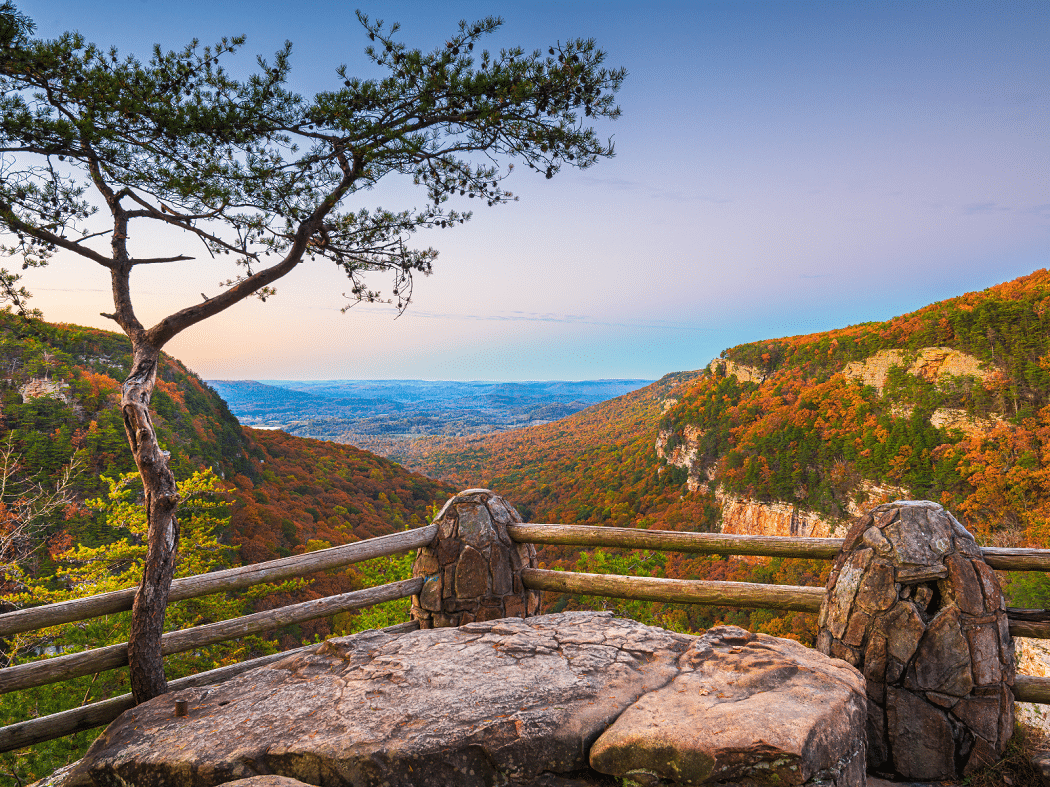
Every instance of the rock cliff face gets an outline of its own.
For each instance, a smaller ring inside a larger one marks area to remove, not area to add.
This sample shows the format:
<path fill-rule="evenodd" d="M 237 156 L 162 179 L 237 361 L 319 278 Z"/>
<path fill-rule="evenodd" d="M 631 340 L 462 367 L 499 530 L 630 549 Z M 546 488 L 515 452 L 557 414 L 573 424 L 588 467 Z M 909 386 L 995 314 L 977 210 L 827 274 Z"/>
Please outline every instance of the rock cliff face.
<path fill-rule="evenodd" d="M 45 397 L 51 397 L 60 399 L 68 404 L 73 402 L 66 392 L 70 386 L 65 382 L 42 378 L 32 378 L 18 389 L 24 402 L 34 398 Z"/>
<path fill-rule="evenodd" d="M 734 376 L 742 382 L 753 382 L 760 383 L 764 381 L 766 375 L 758 368 L 736 363 L 732 361 L 723 359 L 714 359 L 708 366 L 708 370 L 713 373 L 719 366 L 723 366 L 726 376 Z"/>
<path fill-rule="evenodd" d="M 906 489 L 863 480 L 858 484 L 847 511 L 848 516 L 841 519 L 830 518 L 786 502 L 760 502 L 727 493 L 715 485 L 713 493 L 722 510 L 719 531 L 727 534 L 829 538 L 843 537 L 849 528 L 850 520 L 871 507 L 894 500 L 910 498 L 910 493 Z M 670 465 L 688 470 L 687 485 L 690 492 L 710 492 L 714 476 L 714 467 L 702 468 L 697 464 L 698 452 L 696 441 L 704 432 L 698 427 L 690 425 L 684 428 L 684 440 L 670 451 L 665 450 L 671 433 L 665 430 L 659 432 L 655 446 L 658 457 Z"/>
<path fill-rule="evenodd" d="M 881 394 L 885 386 L 889 371 L 894 366 L 907 366 L 908 373 L 921 377 L 930 382 L 937 383 L 944 375 L 959 376 L 971 375 L 983 381 L 991 377 L 994 372 L 985 369 L 977 358 L 950 348 L 940 347 L 928 347 L 918 351 L 913 357 L 901 350 L 883 350 L 862 361 L 848 363 L 843 370 L 844 374 L 876 389 Z"/>
<path fill-rule="evenodd" d="M 716 497 L 722 505 L 721 533 L 738 535 L 812 537 L 824 538 L 835 537 L 842 528 L 839 523 L 825 519 L 816 513 L 803 511 L 788 503 L 764 503 L 748 500 L 716 491 Z"/>
<path fill-rule="evenodd" d="M 761 502 L 747 499 L 724 491 L 715 484 L 715 466 L 701 466 L 697 441 L 705 434 L 699 426 L 686 425 L 682 433 L 682 439 L 669 450 L 667 446 L 672 434 L 671 430 L 660 430 L 655 445 L 657 456 L 669 465 L 688 470 L 687 485 L 690 492 L 713 492 L 722 509 L 720 531 L 729 534 L 810 537 L 842 537 L 848 529 L 850 520 L 873 506 L 899 499 L 908 499 L 911 493 L 906 489 L 863 480 L 853 489 L 845 516 L 836 519 L 803 509 L 789 501 Z M 984 381 L 994 375 L 995 371 L 984 368 L 977 358 L 947 347 L 928 347 L 915 352 L 896 350 L 882 350 L 864 361 L 848 363 L 843 371 L 845 375 L 883 392 L 890 369 L 895 366 L 905 366 L 908 372 L 936 384 L 946 375 L 957 376 L 970 375 Z M 1000 417 L 972 418 L 963 409 L 940 408 L 932 413 L 930 421 L 934 427 L 960 430 L 970 437 L 984 435 L 1003 422 Z M 758 369 L 717 358 L 710 366 L 724 365 L 726 374 L 735 376 L 743 382 L 762 382 L 766 376 Z M 904 418 L 911 414 L 911 406 L 899 404 L 892 407 L 895 417 Z"/>
<path fill-rule="evenodd" d="M 687 482 L 689 490 L 694 492 L 703 487 L 706 492 L 706 485 L 700 477 L 700 472 L 697 465 L 698 451 L 696 443 L 697 439 L 703 435 L 703 430 L 693 425 L 687 425 L 684 430 L 684 442 L 673 447 L 669 453 L 666 448 L 671 432 L 667 430 L 661 430 L 658 434 L 655 446 L 657 456 L 668 464 L 688 470 L 689 474 Z"/>
<path fill-rule="evenodd" d="M 974 418 L 967 414 L 965 410 L 949 408 L 940 408 L 931 413 L 930 422 L 935 428 L 958 429 L 969 437 L 978 437 L 1005 423 L 1002 417 L 994 413 L 988 418 Z"/>
<path fill-rule="evenodd" d="M 855 668 L 792 642 L 724 625 L 698 637 L 670 632 L 602 613 L 573 612 L 523 619 L 514 618 L 394 635 L 374 632 L 330 640 L 311 651 L 244 674 L 216 687 L 166 695 L 134 708 L 110 725 L 60 787 L 213 787 L 252 777 L 247 785 L 295 785 L 278 777 L 317 787 L 571 787 L 740 784 L 761 787 L 864 787 L 864 682 Z M 188 716 L 175 717 L 175 700 L 189 701 Z"/>
<path fill-rule="evenodd" d="M 47 397 L 58 399 L 70 406 L 79 418 L 84 414 L 83 406 L 69 393 L 69 384 L 63 381 L 44 378 L 32 378 L 18 389 L 24 403 L 36 398 Z"/>

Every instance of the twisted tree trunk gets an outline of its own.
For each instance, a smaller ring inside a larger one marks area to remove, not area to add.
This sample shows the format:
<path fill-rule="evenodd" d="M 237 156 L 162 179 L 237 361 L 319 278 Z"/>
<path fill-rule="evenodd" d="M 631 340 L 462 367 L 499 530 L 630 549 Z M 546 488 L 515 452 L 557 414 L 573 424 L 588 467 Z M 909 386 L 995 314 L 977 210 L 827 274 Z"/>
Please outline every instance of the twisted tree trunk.
<path fill-rule="evenodd" d="M 167 692 L 160 644 L 169 590 L 174 574 L 180 526 L 175 516 L 178 499 L 176 483 L 168 464 L 168 453 L 161 450 L 150 415 L 149 406 L 156 380 L 160 349 L 139 341 L 133 341 L 133 360 L 131 372 L 124 383 L 121 407 L 129 443 L 144 485 L 148 520 L 147 553 L 143 576 L 134 600 L 128 650 L 132 695 L 138 704 Z"/>

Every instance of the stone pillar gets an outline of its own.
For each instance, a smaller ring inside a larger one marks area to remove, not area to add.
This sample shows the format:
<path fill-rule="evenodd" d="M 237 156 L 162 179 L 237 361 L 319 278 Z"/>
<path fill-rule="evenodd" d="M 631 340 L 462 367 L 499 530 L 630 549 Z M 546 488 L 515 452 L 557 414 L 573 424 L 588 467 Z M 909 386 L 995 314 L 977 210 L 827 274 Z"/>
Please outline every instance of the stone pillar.
<path fill-rule="evenodd" d="M 423 628 L 456 627 L 467 623 L 505 618 L 534 616 L 539 609 L 540 592 L 525 590 L 520 577 L 521 568 L 537 566 L 536 550 L 532 544 L 517 544 L 508 537 L 507 525 L 523 522 L 516 510 L 499 496 L 488 490 L 472 489 L 460 493 L 448 501 L 435 521 L 438 526 L 438 534 L 430 546 L 419 549 L 413 567 L 413 577 L 424 576 L 426 581 L 419 595 L 412 597 L 411 615 Z"/>
<path fill-rule="evenodd" d="M 846 660 L 864 672 L 868 693 L 867 756 L 869 773 L 920 780 L 955 780 L 1002 755 L 1013 729 L 1014 645 L 1009 633 L 1004 600 L 995 572 L 988 566 L 971 534 L 942 506 L 926 501 L 898 501 L 879 506 L 855 521 L 836 560 L 827 584 L 828 596 L 820 612 L 817 648 L 823 653 Z"/>

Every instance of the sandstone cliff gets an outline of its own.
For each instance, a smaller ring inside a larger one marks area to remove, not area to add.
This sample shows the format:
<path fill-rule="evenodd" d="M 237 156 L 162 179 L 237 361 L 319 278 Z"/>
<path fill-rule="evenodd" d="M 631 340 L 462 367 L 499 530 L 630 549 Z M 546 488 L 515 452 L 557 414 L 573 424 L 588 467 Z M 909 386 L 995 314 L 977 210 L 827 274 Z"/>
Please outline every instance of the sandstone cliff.
<path fill-rule="evenodd" d="M 753 382 L 760 383 L 764 381 L 767 375 L 761 370 L 755 367 L 739 364 L 730 360 L 724 359 L 714 359 L 708 365 L 708 369 L 712 374 L 718 366 L 724 367 L 724 371 L 727 376 L 734 376 L 742 382 Z"/>
<path fill-rule="evenodd" d="M 715 482 L 715 465 L 699 456 L 698 441 L 705 433 L 701 427 L 688 424 L 677 432 L 677 439 L 668 450 L 674 429 L 659 431 L 655 446 L 658 457 L 667 464 L 687 470 L 687 486 L 690 493 L 712 493 L 722 509 L 720 528 L 723 533 L 809 537 L 835 537 L 843 535 L 849 520 L 870 507 L 897 499 L 908 499 L 910 491 L 899 486 L 883 485 L 868 479 L 857 480 L 849 491 L 847 510 L 842 518 L 836 519 L 800 507 L 793 501 L 760 502 L 725 492 Z M 884 394 L 891 369 L 901 367 L 911 374 L 935 385 L 944 385 L 947 377 L 971 376 L 984 383 L 999 373 L 973 356 L 948 347 L 927 347 L 916 351 L 891 349 L 877 352 L 865 360 L 847 363 L 843 371 L 844 376 L 876 389 L 880 396 Z M 940 407 L 931 414 L 930 423 L 933 427 L 960 431 L 967 437 L 981 437 L 1004 422 L 999 415 L 976 419 L 960 408 Z M 728 376 L 733 376 L 742 382 L 762 383 L 769 376 L 758 368 L 716 358 L 708 367 L 712 372 L 720 365 Z M 891 414 L 898 419 L 908 418 L 914 410 L 910 403 L 889 402 Z M 665 405 L 665 412 L 678 403 L 668 401 Z"/>
<path fill-rule="evenodd" d="M 907 372 L 936 384 L 943 376 L 973 376 L 984 382 L 995 373 L 985 368 L 976 357 L 945 347 L 926 347 L 913 354 L 900 350 L 883 350 L 862 361 L 847 363 L 843 371 L 845 375 L 877 389 L 882 394 L 890 369 L 895 366 L 907 366 Z"/>
<path fill-rule="evenodd" d="M 66 382 L 44 378 L 33 378 L 20 387 L 19 391 L 24 402 L 34 398 L 45 397 L 57 398 L 69 404 L 72 400 L 67 393 L 69 386 Z"/>
<path fill-rule="evenodd" d="M 702 467 L 698 464 L 697 440 L 704 432 L 695 426 L 685 426 L 684 440 L 668 452 L 666 446 L 671 433 L 667 430 L 659 431 L 655 447 L 658 457 L 670 465 L 688 470 L 687 487 L 691 493 L 699 492 L 712 493 L 721 507 L 720 532 L 728 534 L 827 538 L 832 537 L 843 537 L 849 528 L 850 520 L 874 506 L 900 499 L 908 499 L 912 496 L 908 490 L 898 486 L 881 485 L 869 480 L 860 480 L 849 500 L 847 516 L 840 518 L 832 518 L 787 502 L 759 502 L 726 492 L 714 483 L 714 466 Z"/>

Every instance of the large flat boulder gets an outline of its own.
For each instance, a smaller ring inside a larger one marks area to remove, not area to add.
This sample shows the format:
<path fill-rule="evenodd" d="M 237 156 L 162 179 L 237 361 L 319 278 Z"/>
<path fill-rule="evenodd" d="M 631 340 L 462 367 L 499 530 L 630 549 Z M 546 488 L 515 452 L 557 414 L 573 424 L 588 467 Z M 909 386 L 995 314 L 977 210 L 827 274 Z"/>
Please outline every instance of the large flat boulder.
<path fill-rule="evenodd" d="M 573 612 L 523 619 L 511 618 L 395 635 L 373 632 L 330 640 L 311 651 L 241 675 L 214 688 L 168 694 L 128 711 L 105 730 L 62 787 L 212 787 L 251 777 L 280 776 L 318 787 L 429 785 L 536 787 L 617 784 L 616 776 L 639 783 L 725 784 L 717 739 L 712 707 L 744 703 L 748 685 L 753 706 L 777 707 L 774 699 L 801 676 L 817 675 L 824 683 L 810 705 L 779 705 L 790 719 L 771 711 L 750 734 L 742 727 L 732 740 L 752 748 L 756 765 L 738 784 L 863 787 L 864 688 L 860 675 L 848 665 L 786 641 L 723 626 L 698 639 L 598 613 Z M 611 760 L 596 759 L 595 740 L 614 740 L 629 718 L 637 731 L 647 718 L 659 722 L 663 705 L 676 721 L 664 742 L 648 748 L 621 744 Z M 671 759 L 697 760 L 696 751 L 715 752 L 715 765 L 697 781 L 698 769 L 659 772 L 660 746 Z M 834 753 L 829 762 L 812 765 L 788 751 L 787 738 Z M 175 717 L 175 699 L 189 699 L 188 716 Z M 859 780 L 851 777 L 857 742 L 861 745 Z M 794 768 L 762 767 L 793 755 Z M 781 722 L 793 731 L 778 738 L 774 730 Z"/>
<path fill-rule="evenodd" d="M 864 681 L 858 672 L 840 660 L 826 658 L 794 641 L 748 632 L 737 627 L 721 626 L 696 639 L 679 660 L 680 672 L 668 685 L 649 693 L 627 709 L 590 749 L 591 767 L 645 785 L 667 784 L 819 785 L 825 787 L 865 784 L 865 720 Z"/>

